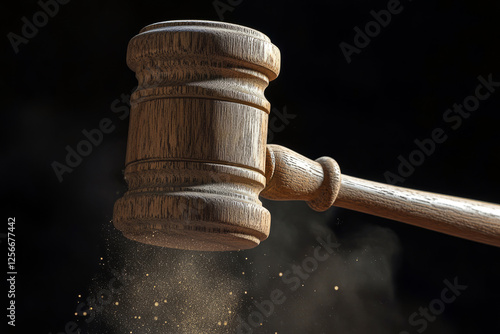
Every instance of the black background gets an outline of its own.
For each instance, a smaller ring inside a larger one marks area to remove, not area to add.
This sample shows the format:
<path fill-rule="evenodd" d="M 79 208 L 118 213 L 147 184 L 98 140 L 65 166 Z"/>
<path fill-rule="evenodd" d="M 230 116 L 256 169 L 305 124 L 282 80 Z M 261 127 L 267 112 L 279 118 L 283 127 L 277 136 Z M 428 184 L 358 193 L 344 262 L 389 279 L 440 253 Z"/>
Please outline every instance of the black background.
<path fill-rule="evenodd" d="M 11 32 L 21 35 L 24 15 L 29 21 L 41 8 L 35 0 L 3 3 L 3 42 L 1 87 L 2 95 L 2 164 L 3 234 L 7 226 L 7 217 L 16 216 L 17 282 L 17 329 L 19 333 L 59 333 L 74 316 L 77 294 L 84 294 L 101 270 L 100 256 L 126 262 L 124 255 L 115 254 L 109 240 L 122 238 L 110 225 L 114 201 L 126 190 L 123 178 L 128 119 L 120 120 L 110 105 L 137 85 L 134 75 L 125 64 L 127 42 L 144 26 L 159 21 L 178 19 L 222 20 L 251 27 L 267 34 L 282 53 L 281 74 L 265 92 L 275 109 L 297 115 L 272 141 L 314 159 L 324 155 L 335 158 L 345 174 L 385 182 L 385 171 L 397 172 L 399 154 L 407 158 L 416 148 L 414 140 L 428 138 L 434 128 L 444 128 L 448 137 L 402 184 L 407 187 L 500 203 L 500 141 L 499 120 L 500 92 L 495 92 L 455 131 L 442 119 L 445 111 L 474 93 L 480 75 L 500 82 L 500 30 L 498 24 L 500 5 L 493 1 L 402 1 L 403 10 L 348 63 L 338 45 L 342 42 L 353 44 L 355 26 L 362 28 L 373 19 L 369 11 L 385 9 L 388 1 L 233 1 L 232 9 L 219 17 L 212 1 L 72 1 L 60 7 L 58 13 L 15 53 L 6 35 Z M 342 245 L 343 254 L 385 246 L 383 240 L 356 238 L 364 231 L 381 228 L 397 240 L 391 258 L 389 303 L 384 293 L 369 295 L 375 309 L 380 310 L 378 321 L 370 324 L 362 311 L 364 297 L 360 298 L 359 312 L 334 320 L 328 316 L 348 307 L 339 302 L 322 314 L 305 316 L 302 322 L 309 323 L 307 332 L 287 324 L 293 312 L 284 305 L 275 316 L 272 328 L 264 326 L 255 333 L 398 333 L 403 329 L 415 334 L 418 327 L 409 326 L 407 316 L 441 295 L 443 280 L 456 278 L 468 287 L 424 332 L 429 333 L 500 333 L 498 283 L 500 279 L 500 249 L 337 208 L 320 215 L 302 204 L 264 202 L 275 216 L 280 211 L 269 240 L 247 254 L 257 257 L 264 248 L 271 257 L 288 221 L 297 220 L 297 214 L 305 227 L 310 220 L 323 220 Z M 55 160 L 64 163 L 67 145 L 74 147 L 84 138 L 81 130 L 96 128 L 103 117 L 111 119 L 115 127 L 82 163 L 59 182 L 51 165 Z M 299 233 L 287 238 L 291 251 L 314 245 L 315 233 L 304 239 Z M 100 321 L 85 333 L 120 333 Z M 299 261 L 304 252 L 288 252 L 290 263 Z M 353 286 L 352 294 L 366 296 L 363 286 Z M 378 279 L 365 271 L 366 281 Z M 3 257 L 6 262 L 5 238 L 2 240 Z M 157 333 L 143 328 L 133 333 Z M 399 320 L 383 320 L 397 314 Z"/>

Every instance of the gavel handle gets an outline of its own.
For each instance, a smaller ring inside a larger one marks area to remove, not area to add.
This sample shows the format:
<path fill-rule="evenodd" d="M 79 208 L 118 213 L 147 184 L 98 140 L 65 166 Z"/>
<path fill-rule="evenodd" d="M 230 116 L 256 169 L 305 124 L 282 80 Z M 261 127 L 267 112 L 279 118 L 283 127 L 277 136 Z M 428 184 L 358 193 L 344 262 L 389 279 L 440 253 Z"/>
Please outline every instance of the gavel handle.
<path fill-rule="evenodd" d="M 382 217 L 470 240 L 495 246 L 500 247 L 500 205 L 479 201 L 421 191 L 369 181 L 341 174 L 337 163 L 331 158 L 323 157 L 313 161 L 284 147 L 276 145 L 267 145 L 266 174 L 267 183 L 266 187 L 260 194 L 265 198 L 276 200 L 305 200 L 314 209 L 318 211 L 324 211 L 332 205 Z"/>

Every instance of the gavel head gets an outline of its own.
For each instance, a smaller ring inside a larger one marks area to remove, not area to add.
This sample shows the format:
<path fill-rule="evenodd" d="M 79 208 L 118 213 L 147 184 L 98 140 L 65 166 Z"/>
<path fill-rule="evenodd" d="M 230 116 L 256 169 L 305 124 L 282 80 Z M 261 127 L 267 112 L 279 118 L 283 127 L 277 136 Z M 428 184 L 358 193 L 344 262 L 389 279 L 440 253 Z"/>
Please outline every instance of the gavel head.
<path fill-rule="evenodd" d="M 279 74 L 280 52 L 264 34 L 252 29 L 228 23 L 205 21 L 168 21 L 147 26 L 129 42 L 126 64 L 136 73 L 138 87 L 132 96 L 126 159 L 125 176 L 129 189 L 114 205 L 113 223 L 127 238 L 149 244 L 173 248 L 214 251 L 248 249 L 256 246 L 269 235 L 271 214 L 262 206 L 258 196 L 266 184 L 265 169 L 267 128 L 270 105 L 264 95 L 265 87 Z"/>

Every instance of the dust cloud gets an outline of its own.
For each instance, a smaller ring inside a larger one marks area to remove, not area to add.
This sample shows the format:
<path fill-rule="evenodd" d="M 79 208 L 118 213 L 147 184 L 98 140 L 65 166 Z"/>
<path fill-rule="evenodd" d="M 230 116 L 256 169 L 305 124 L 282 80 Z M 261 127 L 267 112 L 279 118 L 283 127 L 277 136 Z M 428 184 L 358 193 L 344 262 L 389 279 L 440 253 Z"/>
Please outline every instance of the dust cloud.
<path fill-rule="evenodd" d="M 265 201 L 265 205 L 272 213 L 272 228 L 270 238 L 252 250 L 233 252 L 199 252 L 168 249 L 142 244 L 126 239 L 110 225 L 105 230 L 108 240 L 108 253 L 102 261 L 101 277 L 96 277 L 89 292 L 95 307 L 79 321 L 84 333 L 140 334 L 255 333 L 347 333 L 354 334 L 399 332 L 405 323 L 405 314 L 401 314 L 394 286 L 394 279 L 398 266 L 399 240 L 390 229 L 370 224 L 360 224 L 359 230 L 338 237 L 335 232 L 337 226 L 350 223 L 338 218 L 338 209 L 332 209 L 324 213 L 315 213 L 303 203 Z M 107 296 L 99 296 L 107 291 Z"/>

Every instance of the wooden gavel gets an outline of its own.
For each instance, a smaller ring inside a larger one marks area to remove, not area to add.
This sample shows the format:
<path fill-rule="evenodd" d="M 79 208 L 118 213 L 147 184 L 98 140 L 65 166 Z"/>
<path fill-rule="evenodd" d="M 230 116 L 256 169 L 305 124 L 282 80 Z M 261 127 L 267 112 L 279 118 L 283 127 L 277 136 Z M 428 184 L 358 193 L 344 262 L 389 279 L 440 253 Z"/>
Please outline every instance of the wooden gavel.
<path fill-rule="evenodd" d="M 259 200 L 259 195 L 272 200 L 304 200 L 316 211 L 325 211 L 333 205 L 399 221 L 455 236 L 500 247 L 500 205 L 397 187 L 343 175 L 334 159 L 325 157 L 312 161 L 282 146 L 266 145 L 268 118 L 271 106 L 264 96 L 265 87 L 279 74 L 280 52 L 264 34 L 250 28 L 221 22 L 201 21 L 166 21 L 147 26 L 129 42 L 126 64 L 135 72 L 139 84 L 131 99 L 130 127 L 127 148 L 125 176 L 129 189 L 115 204 L 113 221 L 115 226 L 127 237 L 144 243 L 173 248 L 213 251 L 251 249 L 268 237 L 270 229 L 270 214 Z"/>

